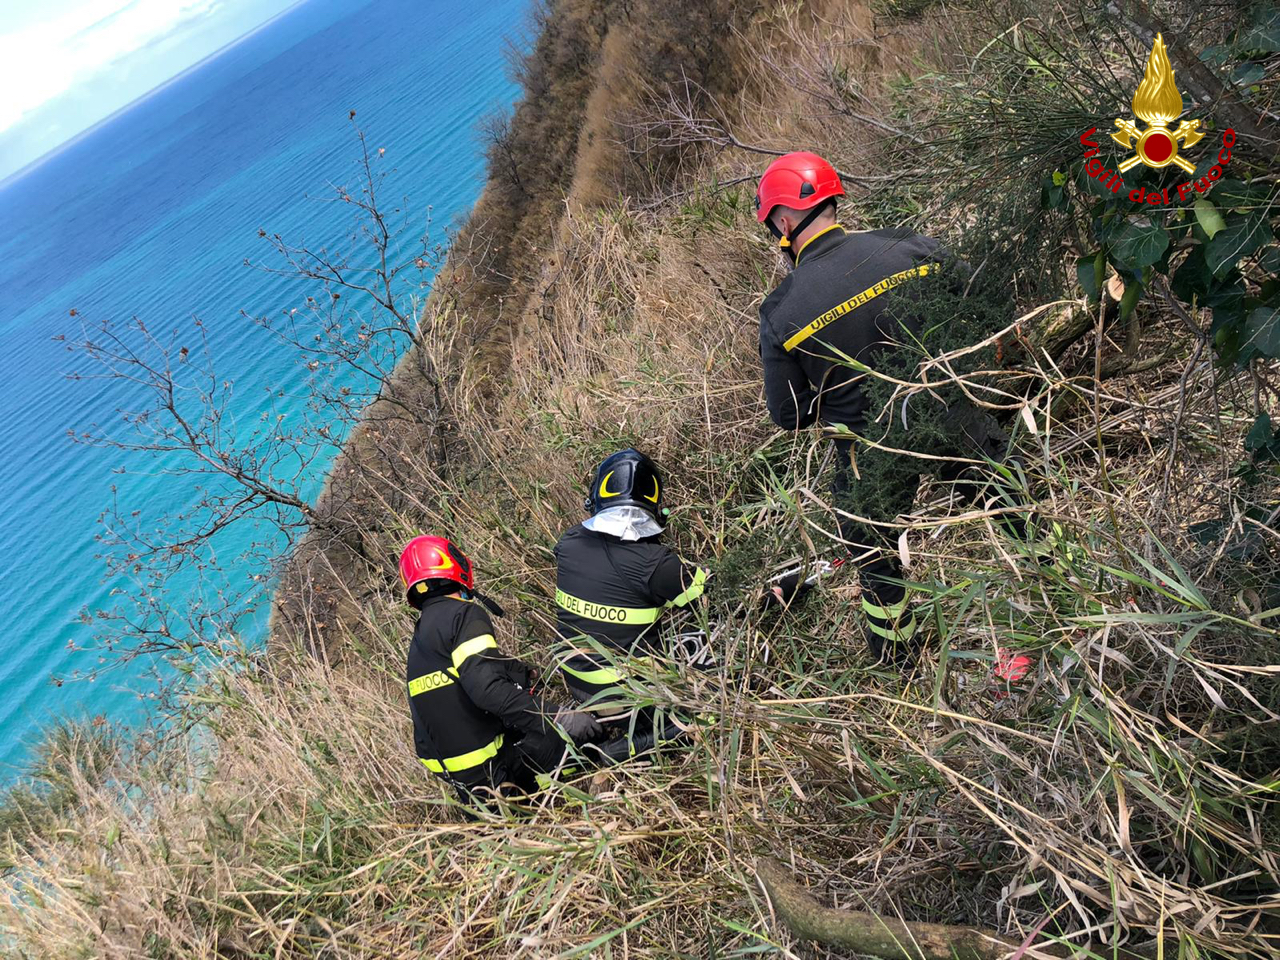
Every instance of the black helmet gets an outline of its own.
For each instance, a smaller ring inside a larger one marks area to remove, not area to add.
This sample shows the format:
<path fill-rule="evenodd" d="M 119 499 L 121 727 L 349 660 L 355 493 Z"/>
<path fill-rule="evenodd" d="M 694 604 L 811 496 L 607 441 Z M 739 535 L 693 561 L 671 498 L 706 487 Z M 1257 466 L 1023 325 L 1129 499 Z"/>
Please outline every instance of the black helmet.
<path fill-rule="evenodd" d="M 629 448 L 610 455 L 597 468 L 583 509 L 593 515 L 609 507 L 628 505 L 643 508 L 661 522 L 669 512 L 662 505 L 665 480 L 656 464 L 648 457 L 634 449 Z"/>

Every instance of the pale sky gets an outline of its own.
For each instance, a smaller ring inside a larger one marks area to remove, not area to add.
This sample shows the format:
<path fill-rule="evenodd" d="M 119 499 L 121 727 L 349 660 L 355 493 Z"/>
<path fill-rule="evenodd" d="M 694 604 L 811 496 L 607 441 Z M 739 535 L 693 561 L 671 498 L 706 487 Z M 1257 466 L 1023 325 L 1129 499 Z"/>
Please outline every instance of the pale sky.
<path fill-rule="evenodd" d="M 0 180 L 51 150 L 287 8 L 297 0 L 0 0 Z"/>

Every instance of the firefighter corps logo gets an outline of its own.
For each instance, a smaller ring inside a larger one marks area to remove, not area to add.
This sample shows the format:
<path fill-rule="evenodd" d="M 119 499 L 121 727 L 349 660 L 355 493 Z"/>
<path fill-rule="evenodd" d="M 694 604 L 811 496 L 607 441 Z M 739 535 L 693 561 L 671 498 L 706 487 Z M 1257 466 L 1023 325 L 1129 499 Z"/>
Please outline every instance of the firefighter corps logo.
<path fill-rule="evenodd" d="M 1188 174 L 1194 172 L 1196 166 L 1179 155 L 1179 140 L 1183 147 L 1191 147 L 1205 136 L 1199 129 L 1200 120 L 1184 121 L 1174 131 L 1167 126 L 1182 113 L 1183 101 L 1177 89 L 1174 75 L 1162 36 L 1158 34 L 1147 62 L 1143 79 L 1137 89 L 1132 101 L 1133 114 L 1149 125 L 1145 131 L 1139 130 L 1135 123 L 1127 119 L 1115 119 L 1117 131 L 1111 134 L 1113 139 L 1127 149 L 1136 149 L 1135 155 L 1119 163 L 1119 172 L 1125 172 L 1141 163 L 1158 170 L 1174 163 Z"/>
<path fill-rule="evenodd" d="M 1098 128 L 1092 127 L 1078 139 L 1084 150 L 1084 175 L 1096 181 L 1102 192 L 1120 195 L 1127 189 L 1121 175 L 1140 164 L 1158 170 L 1174 165 L 1193 177 L 1186 182 L 1159 187 L 1136 186 L 1127 193 L 1130 202 L 1155 206 L 1167 205 L 1175 200 L 1184 202 L 1206 192 L 1222 177 L 1236 139 L 1234 128 L 1222 130 L 1222 147 L 1217 156 L 1217 163 L 1195 176 L 1197 166 L 1178 154 L 1180 148 L 1191 147 L 1207 135 L 1200 130 L 1200 120 L 1184 121 L 1174 130 L 1168 126 L 1182 113 L 1183 101 L 1178 91 L 1163 37 L 1158 34 L 1146 64 L 1144 76 L 1132 99 L 1133 114 L 1148 126 L 1142 131 L 1134 121 L 1122 118 L 1114 121 L 1117 130 L 1111 134 L 1112 140 L 1135 153 L 1121 162 L 1116 170 L 1108 168 L 1100 155 L 1099 144 L 1092 138 Z M 1067 174 L 1055 171 L 1054 184 L 1064 182 Z"/>

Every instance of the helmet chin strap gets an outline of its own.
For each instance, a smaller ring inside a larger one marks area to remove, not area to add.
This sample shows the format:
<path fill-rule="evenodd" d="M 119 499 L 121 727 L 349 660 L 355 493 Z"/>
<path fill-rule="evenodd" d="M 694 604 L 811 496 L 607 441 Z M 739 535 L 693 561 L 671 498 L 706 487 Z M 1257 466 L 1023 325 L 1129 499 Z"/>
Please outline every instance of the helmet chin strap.
<path fill-rule="evenodd" d="M 500 618 L 505 616 L 505 612 L 501 606 L 494 600 L 478 591 L 470 591 L 474 598 L 488 609 L 492 615 Z"/>
<path fill-rule="evenodd" d="M 829 199 L 815 206 L 790 232 L 784 235 L 773 223 L 772 218 L 768 218 L 766 222 L 770 231 L 779 241 L 779 246 L 794 264 L 797 258 L 797 253 L 794 246 L 795 239 L 801 234 L 833 203 Z"/>

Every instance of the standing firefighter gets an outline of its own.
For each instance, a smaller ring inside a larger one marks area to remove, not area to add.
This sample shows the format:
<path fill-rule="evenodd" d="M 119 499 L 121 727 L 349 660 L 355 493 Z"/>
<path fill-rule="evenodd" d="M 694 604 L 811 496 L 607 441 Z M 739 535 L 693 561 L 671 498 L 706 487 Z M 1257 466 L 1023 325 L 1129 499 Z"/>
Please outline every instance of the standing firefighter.
<path fill-rule="evenodd" d="M 703 595 L 708 572 L 681 560 L 675 551 L 659 542 L 668 510 L 663 507 L 664 478 L 652 460 L 632 448 L 608 456 L 597 469 L 584 507 L 591 516 L 565 533 L 554 548 L 557 562 L 557 630 L 563 643 L 558 660 L 574 699 L 601 708 L 612 707 L 602 695 L 621 684 L 620 666 L 653 652 L 661 619 L 669 608 L 686 606 Z"/>
<path fill-rule="evenodd" d="M 854 360 L 871 367 L 920 331 L 907 299 L 920 279 L 940 269 L 945 255 L 936 241 L 904 230 L 847 231 L 836 222 L 836 198 L 845 195 L 837 170 L 816 154 L 796 151 L 773 161 L 760 180 L 756 200 L 758 221 L 767 225 L 794 268 L 760 306 L 760 346 L 767 404 L 772 420 L 784 429 L 798 430 L 815 423 L 844 425 L 852 434 L 865 435 L 869 406 L 862 375 L 847 361 Z M 858 554 L 874 551 L 860 569 L 868 643 L 874 655 L 899 660 L 911 650 L 917 626 L 901 576 L 891 523 L 898 514 L 909 512 L 916 492 L 922 460 L 904 457 L 887 489 L 863 490 L 856 484 L 854 439 L 834 438 L 837 464 L 834 487 L 837 508 L 885 525 L 863 524 L 841 517 L 840 536 Z M 932 451 L 949 457 L 1000 460 L 1008 442 L 993 420 L 964 402 L 951 402 L 944 413 L 950 449 Z M 977 492 L 983 479 L 958 461 L 946 461 L 936 471 L 944 478 L 958 482 L 969 496 Z M 858 463 L 892 455 L 861 444 L 856 452 Z"/>
<path fill-rule="evenodd" d="M 547 708 L 530 693 L 536 672 L 528 665 L 500 654 L 489 614 L 480 603 L 501 615 L 496 605 L 475 595 L 471 562 L 447 538 L 419 535 L 404 548 L 399 565 L 409 604 L 420 612 L 408 654 L 407 681 L 416 752 L 426 768 L 456 786 L 465 800 L 478 788 L 497 788 L 506 782 L 527 793 L 536 788 L 536 773 L 553 771 L 564 757 L 566 743 L 549 718 Z M 553 719 L 570 739 L 581 743 L 600 734 L 599 724 L 586 712 L 561 710 Z"/>

